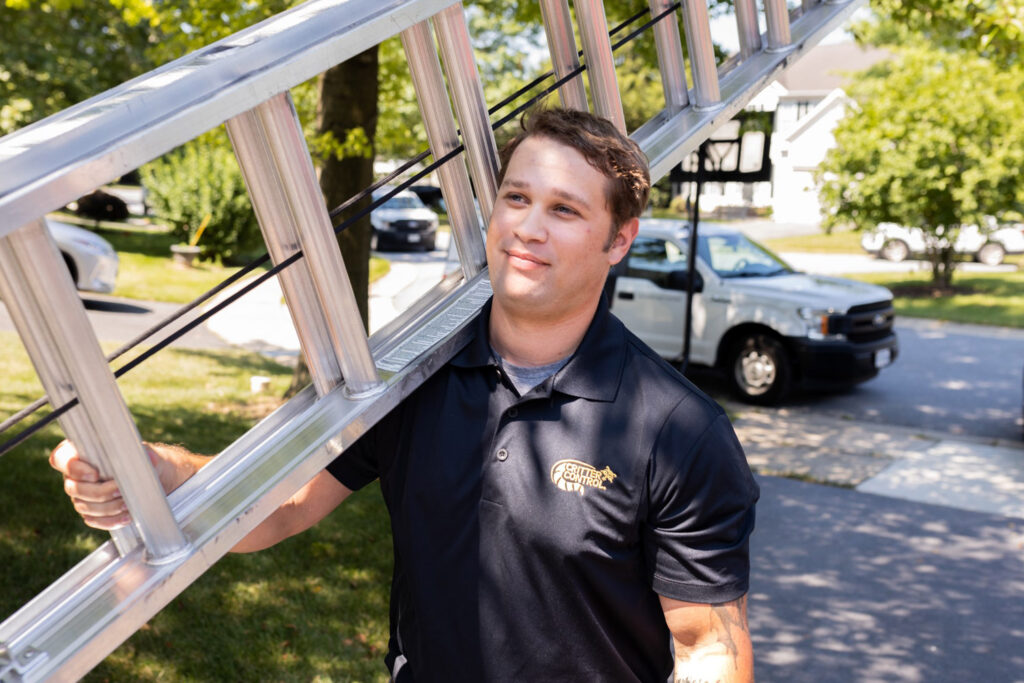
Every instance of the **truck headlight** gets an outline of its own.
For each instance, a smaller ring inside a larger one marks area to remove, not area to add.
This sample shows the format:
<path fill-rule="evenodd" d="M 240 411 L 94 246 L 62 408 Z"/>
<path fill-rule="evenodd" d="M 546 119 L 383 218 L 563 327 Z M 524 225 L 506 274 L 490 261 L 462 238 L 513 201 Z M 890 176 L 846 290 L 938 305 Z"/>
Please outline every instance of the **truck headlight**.
<path fill-rule="evenodd" d="M 806 326 L 806 334 L 808 338 L 815 340 L 841 341 L 846 339 L 845 335 L 838 328 L 839 317 L 835 313 L 833 309 L 816 309 L 809 307 L 803 307 L 797 310 L 799 315 L 804 321 Z"/>

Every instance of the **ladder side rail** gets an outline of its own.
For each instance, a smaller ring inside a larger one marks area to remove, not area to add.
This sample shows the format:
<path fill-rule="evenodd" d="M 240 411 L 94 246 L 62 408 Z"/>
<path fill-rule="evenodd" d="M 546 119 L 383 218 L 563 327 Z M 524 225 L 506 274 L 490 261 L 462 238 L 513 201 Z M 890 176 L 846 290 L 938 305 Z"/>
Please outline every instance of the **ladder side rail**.
<path fill-rule="evenodd" d="M 784 51 L 789 49 L 792 44 L 792 40 L 789 9 L 788 11 L 786 0 L 764 0 L 765 15 L 767 29 L 766 50 L 770 52 Z"/>
<path fill-rule="evenodd" d="M 758 11 L 754 0 L 734 0 L 735 15 L 737 26 L 738 39 L 740 44 L 740 54 L 742 58 L 746 58 L 762 49 L 762 40 L 758 20 Z"/>
<path fill-rule="evenodd" d="M 188 545 L 172 514 L 135 425 L 91 327 L 82 304 L 45 222 L 39 219 L 0 239 L 0 293 L 24 341 L 42 382 L 55 407 L 76 397 L 79 403 L 60 419 L 65 433 L 102 473 L 116 480 L 150 562 L 162 562 L 183 551 Z M 130 552 L 138 543 L 131 528 L 116 531 L 113 536 L 120 552 Z"/>
<path fill-rule="evenodd" d="M 479 203 L 484 226 L 488 225 L 497 190 L 498 152 L 479 73 L 474 56 L 463 7 L 460 3 L 440 12 L 431 19 L 437 35 L 445 72 L 448 78 L 458 123 L 461 131 L 470 173 Z"/>
<path fill-rule="evenodd" d="M 282 13 L 0 139 L 0 237 L 175 148 L 215 126 L 258 105 L 268 97 L 303 82 L 448 7 L 459 0 L 312 0 Z"/>
<path fill-rule="evenodd" d="M 666 103 L 665 114 L 671 117 L 684 109 L 689 103 L 689 99 L 682 45 L 680 37 L 676 11 L 672 10 L 654 25 L 654 35 L 659 66 Z M 652 17 L 656 17 L 667 11 L 674 4 L 673 0 L 648 0 Z"/>
<path fill-rule="evenodd" d="M 460 143 L 437 52 L 429 23 L 425 21 L 404 30 L 400 36 L 406 53 L 419 107 L 433 157 L 440 159 L 458 148 Z M 446 203 L 452 231 L 464 276 L 469 280 L 481 271 L 485 262 L 484 248 L 473 198 L 472 186 L 464 161 L 459 155 L 437 168 L 440 187 Z"/>
<path fill-rule="evenodd" d="M 606 16 L 601 0 L 574 0 L 574 4 L 594 106 L 595 113 L 609 120 L 623 133 L 627 132 L 615 70 Z"/>
<path fill-rule="evenodd" d="M 694 80 L 694 104 L 696 109 L 705 109 L 718 107 L 722 101 L 717 68 L 715 62 L 714 47 L 710 30 L 710 23 L 706 0 L 684 0 L 684 26 Z"/>
<path fill-rule="evenodd" d="M 556 80 L 562 80 L 579 68 L 580 64 L 572 24 L 568 0 L 540 0 L 540 6 L 549 52 L 554 69 Z M 579 75 L 562 83 L 558 90 L 562 106 L 579 111 L 589 111 L 583 77 Z"/>
<path fill-rule="evenodd" d="M 269 135 L 257 111 L 251 110 L 228 120 L 226 127 L 269 253 L 276 266 L 300 251 L 299 231 L 285 191 L 283 178 L 270 149 Z M 278 279 L 317 393 L 323 395 L 342 382 L 342 371 L 333 347 L 327 323 L 318 302 L 317 292 L 306 261 L 301 259 L 278 273 Z"/>
<path fill-rule="evenodd" d="M 663 122 L 661 116 L 656 116 L 632 133 L 631 137 L 639 144 L 649 159 L 652 181 L 661 178 L 693 151 L 717 128 L 728 121 L 750 101 L 756 94 L 831 32 L 843 24 L 857 8 L 866 4 L 866 0 L 841 0 L 837 2 L 820 3 L 793 24 L 793 49 L 782 52 L 771 52 L 766 48 L 737 64 L 721 79 L 722 108 L 709 110 L 692 107 Z"/>
<path fill-rule="evenodd" d="M 274 96 L 255 108 L 261 122 L 290 209 L 293 215 L 299 239 L 332 345 L 345 382 L 345 390 L 353 396 L 366 396 L 382 389 L 368 344 L 368 339 L 354 294 L 306 145 L 300 122 L 288 91 Z"/>

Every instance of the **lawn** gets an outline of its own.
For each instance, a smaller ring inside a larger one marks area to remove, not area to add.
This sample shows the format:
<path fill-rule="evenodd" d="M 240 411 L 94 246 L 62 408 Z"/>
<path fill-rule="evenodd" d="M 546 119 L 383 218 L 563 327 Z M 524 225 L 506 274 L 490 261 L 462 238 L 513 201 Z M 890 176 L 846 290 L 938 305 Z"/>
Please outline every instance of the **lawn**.
<path fill-rule="evenodd" d="M 236 266 L 225 266 L 218 262 L 199 261 L 192 267 L 175 266 L 171 261 L 170 246 L 178 241 L 165 230 L 146 228 L 120 223 L 84 221 L 66 213 L 54 216 L 61 221 L 78 223 L 92 230 L 110 242 L 119 255 L 120 267 L 114 296 L 150 301 L 186 303 L 217 285 L 240 269 Z M 374 282 L 388 272 L 389 264 L 387 260 L 373 257 L 370 266 L 370 281 Z M 265 266 L 256 273 L 266 272 Z"/>
<path fill-rule="evenodd" d="M 956 272 L 953 282 L 955 292 L 951 295 L 936 296 L 931 292 L 930 276 L 917 276 L 901 273 L 859 273 L 848 277 L 882 285 L 893 291 L 895 296 L 894 305 L 897 316 L 927 318 L 954 322 L 1024 328 L 1024 269 L 1011 272 L 993 273 Z"/>
<path fill-rule="evenodd" d="M 375 485 L 354 496 L 311 531 L 258 554 L 226 557 L 170 604 L 88 676 L 91 681 L 226 681 L 249 680 L 298 681 L 387 680 L 381 660 L 387 640 L 387 611 L 391 564 L 390 536 L 386 511 Z M 166 350 L 121 379 L 122 389 L 142 432 L 147 439 L 177 442 L 199 452 L 218 452 L 276 405 L 290 378 L 290 369 L 250 353 Z M 49 468 L 45 457 L 62 435 L 51 425 L 0 460 L 7 486 L 0 496 L 0 618 L 6 617 L 101 543 L 108 536 L 83 527 L 62 492 L 60 478 Z M 40 387 L 15 334 L 0 332 L 0 372 L 5 379 L 0 399 L 0 417 L 5 417 L 40 395 Z M 249 394 L 249 377 L 255 373 L 272 377 L 270 393 L 257 398 Z"/>
<path fill-rule="evenodd" d="M 864 253 L 860 245 L 861 233 L 847 230 L 848 231 L 837 231 L 830 234 L 824 233 L 771 239 L 762 241 L 762 244 L 776 253 L 785 252 L 824 253 Z"/>

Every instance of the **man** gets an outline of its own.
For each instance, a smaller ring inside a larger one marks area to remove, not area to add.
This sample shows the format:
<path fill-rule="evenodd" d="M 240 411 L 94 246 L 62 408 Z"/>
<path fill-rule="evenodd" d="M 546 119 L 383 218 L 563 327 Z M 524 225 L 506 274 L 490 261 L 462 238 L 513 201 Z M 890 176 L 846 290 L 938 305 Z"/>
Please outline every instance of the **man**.
<path fill-rule="evenodd" d="M 316 524 L 353 491 L 379 478 L 392 521 L 395 554 L 388 667 L 397 681 L 666 681 L 674 671 L 677 681 L 751 681 L 752 659 L 745 604 L 749 570 L 747 548 L 758 490 L 724 412 L 627 331 L 610 313 L 602 294 L 609 268 L 627 255 L 650 189 L 646 161 L 638 147 L 606 121 L 582 112 L 550 110 L 533 114 L 502 153 L 500 185 L 487 236 L 486 252 L 494 295 L 477 320 L 475 337 L 440 371 L 234 548 L 241 553 L 266 547 Z M 65 475 L 67 492 L 89 525 L 109 529 L 129 521 L 112 483 L 102 481 L 64 444 L 50 458 Z M 152 455 L 166 490 L 174 489 L 206 461 L 177 447 L 157 446 Z"/>

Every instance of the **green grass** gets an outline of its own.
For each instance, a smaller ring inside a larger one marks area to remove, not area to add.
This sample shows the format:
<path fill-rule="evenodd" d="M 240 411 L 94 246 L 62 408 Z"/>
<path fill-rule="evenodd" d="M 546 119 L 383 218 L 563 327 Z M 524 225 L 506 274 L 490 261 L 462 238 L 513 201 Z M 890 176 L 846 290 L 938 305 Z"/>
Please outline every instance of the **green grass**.
<path fill-rule="evenodd" d="M 195 267 L 183 267 L 173 264 L 169 247 L 177 241 L 165 230 L 140 227 L 123 223 L 84 221 L 68 214 L 58 214 L 58 220 L 76 223 L 93 230 L 110 242 L 119 255 L 120 267 L 114 296 L 143 300 L 176 303 L 187 303 L 217 285 L 240 269 L 236 266 L 227 266 L 209 261 L 197 261 Z M 370 283 L 374 282 L 388 272 L 390 265 L 387 260 L 373 257 L 370 264 Z M 256 270 L 257 274 L 265 272 L 266 267 Z"/>
<path fill-rule="evenodd" d="M 1018 270 L 1013 272 L 989 273 L 976 273 L 956 272 L 953 279 L 955 294 L 937 297 L 930 294 L 930 275 L 917 276 L 901 273 L 859 273 L 847 277 L 888 287 L 895 295 L 894 305 L 897 316 L 927 318 L 955 322 L 1024 328 L 1024 271 Z"/>
<path fill-rule="evenodd" d="M 820 234 L 769 239 L 761 241 L 763 245 L 775 252 L 838 253 L 854 253 L 861 254 L 865 253 L 860 245 L 861 233 L 852 231 L 837 231 L 830 234 Z"/>
<path fill-rule="evenodd" d="M 355 495 L 315 528 L 272 549 L 252 555 L 229 556 L 217 564 L 88 675 L 89 681 L 367 681 L 386 680 L 382 659 L 387 640 L 387 611 L 391 564 L 390 536 L 386 511 L 375 486 Z M 274 406 L 290 380 L 291 370 L 249 352 L 165 351 L 122 378 L 119 384 L 145 438 L 180 443 L 198 452 L 218 452 Z M 62 492 L 60 479 L 49 467 L 45 457 L 62 436 L 52 424 L 0 460 L 6 485 L 0 495 L 0 617 L 5 618 L 104 541 L 108 535 L 85 528 Z M 5 417 L 40 395 L 41 390 L 15 334 L 0 332 L 0 374 L 4 379 L 0 400 L 0 417 Z M 249 378 L 253 373 L 272 377 L 271 393 L 260 398 L 249 394 Z"/>

